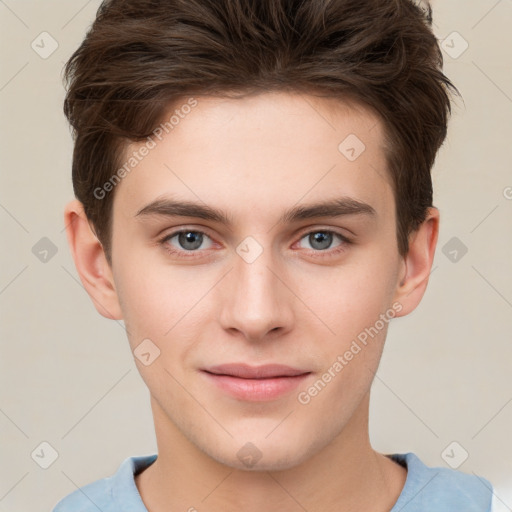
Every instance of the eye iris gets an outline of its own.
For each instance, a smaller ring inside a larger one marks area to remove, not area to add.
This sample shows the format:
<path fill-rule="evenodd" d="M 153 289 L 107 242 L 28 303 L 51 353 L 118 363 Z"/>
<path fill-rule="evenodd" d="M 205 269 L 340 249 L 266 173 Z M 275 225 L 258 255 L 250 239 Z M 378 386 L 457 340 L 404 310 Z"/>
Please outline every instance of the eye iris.
<path fill-rule="evenodd" d="M 331 245 L 332 241 L 332 234 L 324 232 L 318 232 L 309 235 L 309 240 L 312 246 L 317 249 L 326 249 Z M 314 243 L 318 242 L 320 243 L 320 247 L 315 247 Z"/>
<path fill-rule="evenodd" d="M 196 249 L 200 247 L 202 243 L 202 234 L 197 232 L 183 232 L 178 235 L 179 244 L 185 249 L 190 250 Z M 191 242 L 192 246 L 186 246 Z"/>

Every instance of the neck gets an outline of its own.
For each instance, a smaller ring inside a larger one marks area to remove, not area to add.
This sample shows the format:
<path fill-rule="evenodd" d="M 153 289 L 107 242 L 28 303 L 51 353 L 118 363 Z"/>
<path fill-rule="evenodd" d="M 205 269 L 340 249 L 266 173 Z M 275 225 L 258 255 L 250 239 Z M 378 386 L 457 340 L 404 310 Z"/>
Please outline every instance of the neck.
<path fill-rule="evenodd" d="M 368 417 L 369 395 L 367 395 L 350 421 L 334 440 L 309 459 L 292 468 L 278 471 L 260 471 L 236 469 L 220 463 L 195 447 L 170 421 L 156 402 L 152 400 L 158 448 L 158 458 L 152 465 L 136 477 L 136 485 L 149 512 L 161 512 L 169 510 L 180 510 L 192 512 L 206 508 L 211 512 L 258 512 L 262 510 L 279 510 L 284 512 L 300 510 L 330 512 L 345 512 L 357 510 L 376 512 L 386 512 L 392 508 L 399 496 L 406 479 L 406 470 L 388 458 L 372 449 L 368 435 Z"/>

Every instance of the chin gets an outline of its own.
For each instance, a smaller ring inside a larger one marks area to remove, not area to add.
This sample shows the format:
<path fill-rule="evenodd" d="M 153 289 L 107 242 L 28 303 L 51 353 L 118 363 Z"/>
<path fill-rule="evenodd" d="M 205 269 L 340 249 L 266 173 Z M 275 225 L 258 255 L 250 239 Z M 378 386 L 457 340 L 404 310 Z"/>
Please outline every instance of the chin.
<path fill-rule="evenodd" d="M 294 468 L 310 458 L 315 454 L 318 447 L 312 446 L 305 447 L 302 441 L 301 446 L 291 445 L 290 443 L 286 446 L 270 442 L 256 441 L 255 443 L 247 442 L 239 446 L 235 442 L 221 450 L 211 450 L 205 451 L 209 456 L 221 464 L 237 470 L 254 472 L 271 471 L 282 471 Z"/>

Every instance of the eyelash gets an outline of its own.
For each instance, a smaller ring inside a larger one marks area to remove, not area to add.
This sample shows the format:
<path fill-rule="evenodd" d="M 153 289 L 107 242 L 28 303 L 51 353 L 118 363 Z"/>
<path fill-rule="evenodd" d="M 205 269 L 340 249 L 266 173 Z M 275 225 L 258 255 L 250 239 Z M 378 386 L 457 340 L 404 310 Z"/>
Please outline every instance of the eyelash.
<path fill-rule="evenodd" d="M 349 238 L 336 231 L 325 229 L 316 229 L 305 233 L 300 237 L 299 241 L 312 234 L 321 232 L 335 235 L 340 238 L 341 244 L 333 249 L 315 250 L 313 249 L 309 250 L 313 257 L 318 257 L 333 256 L 345 250 L 347 245 L 354 243 Z M 171 249 L 169 244 L 167 242 L 179 234 L 191 232 L 201 234 L 211 239 L 209 235 L 203 231 L 192 229 L 181 229 L 168 234 L 158 241 L 159 243 L 167 253 L 184 259 L 191 258 L 195 258 L 197 253 L 203 251 L 197 250 L 193 250 L 191 251 Z M 191 255 L 183 255 L 189 253 Z"/>

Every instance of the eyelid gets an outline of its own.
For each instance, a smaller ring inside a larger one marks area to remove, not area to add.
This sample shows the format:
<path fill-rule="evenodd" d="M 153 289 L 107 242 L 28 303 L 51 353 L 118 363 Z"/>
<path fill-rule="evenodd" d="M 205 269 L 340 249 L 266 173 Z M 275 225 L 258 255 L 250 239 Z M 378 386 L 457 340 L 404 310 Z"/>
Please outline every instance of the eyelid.
<path fill-rule="evenodd" d="M 352 241 L 352 236 L 348 235 L 343 232 L 343 228 L 339 228 L 325 226 L 315 227 L 311 228 L 311 225 L 302 231 L 301 229 L 297 235 L 302 238 L 306 235 L 313 233 L 320 232 L 324 232 L 333 233 L 338 235 L 347 241 Z M 350 230 L 345 229 L 346 232 Z"/>
<path fill-rule="evenodd" d="M 167 243 L 168 241 L 181 233 L 188 232 L 192 232 L 199 233 L 206 236 L 211 240 L 213 245 L 218 244 L 213 236 L 208 233 L 209 230 L 203 226 L 198 227 L 182 226 L 160 237 L 157 244 L 164 246 L 164 250 L 171 254 L 179 254 L 184 258 L 194 258 L 196 254 L 206 252 L 208 249 L 189 251 L 182 249 L 169 249 Z M 336 254 L 339 250 L 344 250 L 346 246 L 353 243 L 352 238 L 346 235 L 333 227 L 313 227 L 309 226 L 294 236 L 299 238 L 293 243 L 295 245 L 308 235 L 319 232 L 331 233 L 340 237 L 341 244 L 333 248 L 329 248 L 325 250 L 303 249 L 318 256 L 326 255 L 327 256 Z M 189 256 L 183 256 L 187 254 Z"/>
<path fill-rule="evenodd" d="M 326 232 L 333 233 L 338 235 L 347 241 L 352 241 L 351 236 L 337 230 L 342 228 L 327 227 L 329 226 L 311 227 L 311 226 L 301 229 L 292 236 L 302 239 L 306 235 L 318 232 Z M 197 232 L 207 236 L 214 241 L 215 237 L 209 233 L 209 229 L 204 226 L 195 227 L 185 225 L 161 236 L 159 240 L 163 240 L 171 238 L 183 232 Z M 350 231 L 346 229 L 345 231 Z"/>
<path fill-rule="evenodd" d="M 160 233 L 165 233 L 157 235 L 158 241 L 161 242 L 164 240 L 167 240 L 181 233 L 185 233 L 190 232 L 199 233 L 206 236 L 211 240 L 216 243 L 216 236 L 212 234 L 211 230 L 206 227 L 201 225 L 191 226 L 183 225 L 185 226 L 176 227 L 162 230 Z"/>
<path fill-rule="evenodd" d="M 340 244 L 336 246 L 328 248 L 324 250 L 307 249 L 301 249 L 308 253 L 312 258 L 325 258 L 334 257 L 347 250 L 347 246 L 354 244 L 351 238 L 334 229 L 314 228 L 306 231 L 300 235 L 297 241 L 294 245 L 298 244 L 306 237 L 311 234 L 320 232 L 332 234 L 335 237 L 339 237 Z"/>
<path fill-rule="evenodd" d="M 215 239 L 212 235 L 208 233 L 208 229 L 204 227 L 197 228 L 184 226 L 171 231 L 159 237 L 157 243 L 162 244 L 178 235 L 182 233 L 186 233 L 190 232 L 199 233 L 209 238 L 212 242 L 212 244 L 218 244 Z M 182 250 L 178 252 L 188 252 L 192 253 L 197 252 L 203 252 L 198 250 L 194 251 L 188 251 Z"/>

